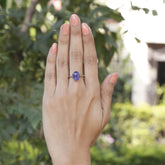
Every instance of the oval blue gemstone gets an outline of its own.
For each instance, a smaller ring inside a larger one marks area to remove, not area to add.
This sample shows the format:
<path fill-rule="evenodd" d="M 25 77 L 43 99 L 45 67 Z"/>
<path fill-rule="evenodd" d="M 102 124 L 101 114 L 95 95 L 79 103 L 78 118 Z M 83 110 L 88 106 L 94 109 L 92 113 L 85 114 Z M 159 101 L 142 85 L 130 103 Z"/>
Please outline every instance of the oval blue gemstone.
<path fill-rule="evenodd" d="M 75 81 L 78 81 L 80 77 L 80 75 L 78 71 L 74 71 L 76 72 L 73 72 L 72 76 Z"/>

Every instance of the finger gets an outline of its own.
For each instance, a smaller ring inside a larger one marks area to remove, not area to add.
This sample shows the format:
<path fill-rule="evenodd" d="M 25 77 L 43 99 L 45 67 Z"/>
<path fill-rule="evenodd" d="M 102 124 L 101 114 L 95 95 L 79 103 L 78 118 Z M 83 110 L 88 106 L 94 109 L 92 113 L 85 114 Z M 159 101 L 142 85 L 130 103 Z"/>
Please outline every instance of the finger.
<path fill-rule="evenodd" d="M 97 61 L 97 57 L 94 41 L 92 33 L 89 27 L 86 23 L 83 23 L 82 26 L 83 41 L 84 51 L 84 67 L 85 79 L 85 83 L 88 85 L 92 85 L 96 83 L 96 82 L 99 83 L 98 78 L 98 72 Z"/>
<path fill-rule="evenodd" d="M 110 108 L 112 97 L 114 86 L 117 80 L 118 76 L 118 74 L 116 73 L 112 74 L 111 74 L 106 77 L 101 86 L 101 103 L 103 111 L 103 126 L 105 126 L 109 120 L 110 114 Z"/>
<path fill-rule="evenodd" d="M 44 94 L 51 96 L 54 94 L 56 85 L 56 59 L 57 49 L 57 45 L 55 42 L 50 49 L 47 57 L 46 67 L 45 76 L 45 81 Z"/>
<path fill-rule="evenodd" d="M 68 86 L 68 71 L 69 67 L 68 60 L 69 42 L 69 31 L 70 29 L 69 24 L 66 23 L 61 26 L 59 38 L 58 42 L 59 42 L 58 46 L 57 61 L 57 86 L 65 87 Z"/>
<path fill-rule="evenodd" d="M 70 19 L 71 24 L 71 28 L 70 45 L 70 63 L 69 61 L 70 67 L 70 75 L 72 75 L 74 71 L 78 71 L 80 74 L 81 76 L 83 72 L 82 73 L 83 65 L 83 50 L 82 41 L 81 30 L 81 26 L 79 17 L 75 14 L 73 14 Z M 73 79 L 70 80 L 73 81 Z"/>

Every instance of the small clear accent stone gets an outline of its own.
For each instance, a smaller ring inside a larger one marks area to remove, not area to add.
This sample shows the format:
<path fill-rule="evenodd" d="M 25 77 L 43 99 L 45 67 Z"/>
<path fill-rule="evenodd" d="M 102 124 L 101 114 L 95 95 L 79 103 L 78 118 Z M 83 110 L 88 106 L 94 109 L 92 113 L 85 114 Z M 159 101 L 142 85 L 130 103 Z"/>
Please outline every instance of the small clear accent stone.
<path fill-rule="evenodd" d="M 72 76 L 75 81 L 78 81 L 80 79 L 80 75 L 78 71 L 74 71 L 76 72 L 73 72 Z"/>

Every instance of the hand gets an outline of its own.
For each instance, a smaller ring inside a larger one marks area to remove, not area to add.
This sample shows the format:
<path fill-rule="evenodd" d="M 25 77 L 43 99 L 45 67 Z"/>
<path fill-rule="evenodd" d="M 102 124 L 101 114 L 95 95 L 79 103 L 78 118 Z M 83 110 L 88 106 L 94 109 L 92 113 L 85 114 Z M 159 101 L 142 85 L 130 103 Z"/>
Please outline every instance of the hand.
<path fill-rule="evenodd" d="M 54 164 L 58 165 L 59 164 L 86 165 L 90 164 L 90 148 L 94 143 L 108 121 L 110 116 L 110 107 L 113 90 L 114 85 L 117 79 L 117 74 L 115 73 L 107 76 L 100 87 L 98 78 L 97 57 L 92 33 L 89 27 L 86 23 L 81 24 L 79 17 L 75 14 L 70 17 L 70 24 L 64 24 L 61 26 L 58 45 L 54 43 L 50 49 L 47 59 L 45 78 L 45 83 L 43 101 L 43 123 L 44 133 L 49 152 Z M 85 78 L 80 77 L 80 78 L 77 82 L 72 78 L 68 78 L 69 73 L 71 76 L 74 71 L 78 71 L 82 76 L 83 72 L 83 63 L 84 65 L 84 70 Z"/>

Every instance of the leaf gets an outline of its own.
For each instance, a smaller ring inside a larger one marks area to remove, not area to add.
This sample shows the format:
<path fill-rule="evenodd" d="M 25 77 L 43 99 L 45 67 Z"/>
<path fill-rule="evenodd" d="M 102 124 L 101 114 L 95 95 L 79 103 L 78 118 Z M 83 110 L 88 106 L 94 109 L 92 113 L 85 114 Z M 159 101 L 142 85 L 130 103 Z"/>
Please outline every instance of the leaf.
<path fill-rule="evenodd" d="M 156 10 L 152 10 L 152 14 L 155 16 L 159 15 L 158 14 Z"/>
<path fill-rule="evenodd" d="M 117 49 L 117 46 L 116 39 L 113 39 L 115 38 L 111 35 L 112 36 L 106 35 L 106 42 L 110 45 Z"/>
<path fill-rule="evenodd" d="M 147 8 L 142 8 L 145 12 L 147 15 L 149 13 L 149 9 Z"/>
<path fill-rule="evenodd" d="M 64 22 L 65 21 L 61 19 L 61 20 L 56 21 L 56 23 L 51 27 L 53 31 L 57 31 L 58 32 L 60 27 Z"/>
<path fill-rule="evenodd" d="M 104 55 L 103 58 L 105 66 L 108 66 L 114 54 L 114 49 L 112 46 L 110 50 L 105 49 L 104 51 Z"/>
<path fill-rule="evenodd" d="M 101 33 L 96 32 L 94 39 L 95 37 L 95 43 L 96 47 L 97 55 L 99 61 L 100 63 L 100 61 L 103 57 L 103 49 L 105 42 L 105 40 L 104 35 L 100 34 Z"/>
<path fill-rule="evenodd" d="M 99 80 L 101 84 L 105 78 L 108 74 L 108 73 L 105 67 L 99 67 L 98 69 L 99 75 Z"/>
<path fill-rule="evenodd" d="M 33 128 L 36 129 L 41 120 L 41 111 L 40 111 L 39 110 L 35 108 L 36 109 L 30 109 L 28 113 L 27 112 L 27 116 Z M 40 109 L 41 110 L 41 107 Z"/>
<path fill-rule="evenodd" d="M 139 39 L 135 37 L 135 41 L 136 39 L 137 43 L 140 43 L 141 42 L 140 39 Z"/>

